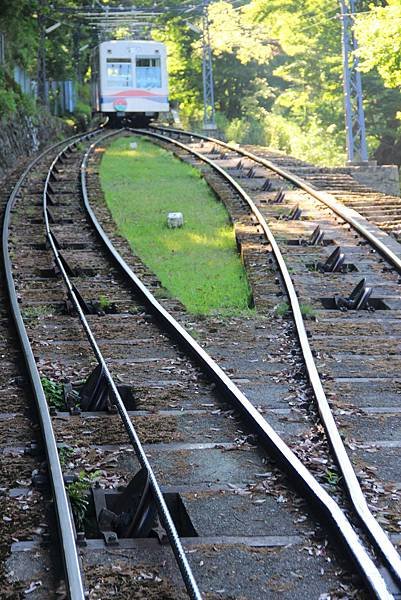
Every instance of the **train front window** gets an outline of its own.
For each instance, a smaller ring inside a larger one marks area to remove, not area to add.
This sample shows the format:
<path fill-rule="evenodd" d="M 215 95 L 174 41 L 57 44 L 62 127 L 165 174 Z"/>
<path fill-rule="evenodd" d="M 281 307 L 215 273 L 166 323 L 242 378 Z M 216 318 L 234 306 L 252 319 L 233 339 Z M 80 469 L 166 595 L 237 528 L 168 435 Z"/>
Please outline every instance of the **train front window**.
<path fill-rule="evenodd" d="M 161 61 L 159 57 L 136 56 L 136 87 L 142 89 L 161 88 Z"/>
<path fill-rule="evenodd" d="M 113 87 L 117 88 L 128 87 L 132 87 L 132 65 L 130 59 L 119 59 L 107 58 L 107 87 Z"/>

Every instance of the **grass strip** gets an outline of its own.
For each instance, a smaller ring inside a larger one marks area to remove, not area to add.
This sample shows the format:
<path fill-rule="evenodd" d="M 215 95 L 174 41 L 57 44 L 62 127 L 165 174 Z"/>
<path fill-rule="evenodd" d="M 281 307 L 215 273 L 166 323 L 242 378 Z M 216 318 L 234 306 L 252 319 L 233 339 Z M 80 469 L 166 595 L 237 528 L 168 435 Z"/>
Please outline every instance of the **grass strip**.
<path fill-rule="evenodd" d="M 245 272 L 237 252 L 233 227 L 230 223 L 225 207 L 214 195 L 198 170 L 174 157 L 171 153 L 142 138 L 131 138 L 123 137 L 113 142 L 107 150 L 101 162 L 100 177 L 107 204 L 120 233 L 127 239 L 132 249 L 157 276 L 172 296 L 180 300 L 189 312 L 200 314 L 219 314 L 234 315 L 247 313 L 251 295 Z M 172 229 L 167 228 L 167 216 L 168 212 L 182 212 L 184 216 L 184 228 Z M 129 148 L 132 141 L 139 143 L 136 150 Z"/>

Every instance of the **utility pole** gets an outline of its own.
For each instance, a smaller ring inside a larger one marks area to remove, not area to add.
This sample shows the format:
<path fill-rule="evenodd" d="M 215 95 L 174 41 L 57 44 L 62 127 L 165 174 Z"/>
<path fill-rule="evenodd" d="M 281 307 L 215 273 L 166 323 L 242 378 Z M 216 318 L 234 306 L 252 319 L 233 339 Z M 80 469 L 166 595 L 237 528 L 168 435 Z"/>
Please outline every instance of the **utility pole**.
<path fill-rule="evenodd" d="M 358 48 L 357 41 L 353 30 L 353 26 L 355 10 L 355 0 L 339 0 L 341 9 L 342 29 L 343 63 L 344 95 L 347 149 L 347 153 L 348 163 L 364 163 L 368 162 L 368 153 L 366 139 L 365 121 L 363 105 L 363 96 L 361 74 L 358 68 L 359 60 L 355 53 Z"/>
<path fill-rule="evenodd" d="M 203 63 L 202 67 L 203 79 L 203 89 L 204 107 L 203 126 L 205 130 L 216 130 L 215 115 L 214 86 L 213 75 L 212 54 L 211 50 L 208 9 L 209 0 L 203 0 L 202 38 L 202 51 Z"/>

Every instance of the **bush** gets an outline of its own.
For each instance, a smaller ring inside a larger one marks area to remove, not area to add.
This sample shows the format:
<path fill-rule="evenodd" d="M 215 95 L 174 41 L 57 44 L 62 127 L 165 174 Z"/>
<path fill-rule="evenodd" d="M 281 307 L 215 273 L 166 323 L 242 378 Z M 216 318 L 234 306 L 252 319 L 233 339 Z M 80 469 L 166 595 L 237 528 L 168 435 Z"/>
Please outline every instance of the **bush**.
<path fill-rule="evenodd" d="M 0 87 L 0 114 L 2 117 L 13 116 L 17 111 L 17 104 L 16 97 L 15 93 L 11 90 L 1 89 Z"/>
<path fill-rule="evenodd" d="M 33 97 L 23 93 L 19 96 L 18 101 L 18 105 L 19 109 L 27 115 L 30 116 L 37 114 L 37 109 L 35 100 Z"/>
<path fill-rule="evenodd" d="M 345 163 L 345 153 L 341 150 L 343 140 L 333 125 L 326 129 L 316 120 L 311 119 L 309 123 L 303 126 L 291 121 L 280 115 L 272 113 L 262 112 L 259 119 L 252 117 L 232 120 L 226 127 L 225 132 L 227 139 L 240 143 L 259 145 L 264 145 L 314 164 L 337 165 Z"/>
<path fill-rule="evenodd" d="M 236 118 L 230 123 L 226 129 L 226 133 L 227 139 L 240 143 L 260 145 L 266 145 L 266 133 L 262 123 L 253 118 L 243 119 Z"/>
<path fill-rule="evenodd" d="M 76 121 L 77 126 L 79 130 L 83 130 L 87 128 L 91 120 L 91 109 L 90 105 L 86 103 L 81 100 L 76 101 L 76 105 L 74 113 L 74 117 Z"/>

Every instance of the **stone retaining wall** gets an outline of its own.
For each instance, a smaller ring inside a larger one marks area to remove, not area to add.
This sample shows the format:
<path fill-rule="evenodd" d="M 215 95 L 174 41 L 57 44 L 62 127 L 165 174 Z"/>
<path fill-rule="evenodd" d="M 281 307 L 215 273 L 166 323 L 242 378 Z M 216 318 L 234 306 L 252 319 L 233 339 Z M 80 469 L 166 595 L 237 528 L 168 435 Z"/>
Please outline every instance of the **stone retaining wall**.
<path fill-rule="evenodd" d="M 400 183 L 399 170 L 397 165 L 370 165 L 366 166 L 351 166 L 347 167 L 347 172 L 360 183 L 374 190 L 379 191 L 392 196 L 400 196 Z"/>
<path fill-rule="evenodd" d="M 0 177 L 4 176 L 6 172 L 13 168 L 22 159 L 28 157 L 44 146 L 66 135 L 66 127 L 61 120 L 46 114 L 36 115 L 32 117 L 23 114 L 15 115 L 14 120 L 9 122 L 0 122 Z"/>

